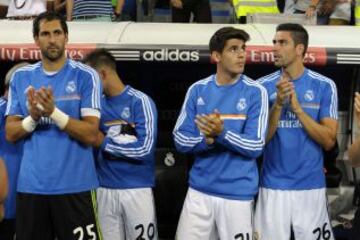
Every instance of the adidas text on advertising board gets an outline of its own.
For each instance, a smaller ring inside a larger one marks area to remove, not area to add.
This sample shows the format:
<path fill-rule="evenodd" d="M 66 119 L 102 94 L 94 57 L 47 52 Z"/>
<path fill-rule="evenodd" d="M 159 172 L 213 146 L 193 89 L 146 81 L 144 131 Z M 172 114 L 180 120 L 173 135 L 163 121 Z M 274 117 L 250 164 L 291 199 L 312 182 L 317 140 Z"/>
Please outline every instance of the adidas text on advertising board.
<path fill-rule="evenodd" d="M 168 49 L 167 49 L 163 49 L 159 50 L 152 50 L 144 51 L 142 55 L 143 60 L 146 61 L 171 61 L 191 62 L 195 62 L 199 61 L 200 57 L 199 52 L 195 50 L 191 51 L 191 50 Z"/>

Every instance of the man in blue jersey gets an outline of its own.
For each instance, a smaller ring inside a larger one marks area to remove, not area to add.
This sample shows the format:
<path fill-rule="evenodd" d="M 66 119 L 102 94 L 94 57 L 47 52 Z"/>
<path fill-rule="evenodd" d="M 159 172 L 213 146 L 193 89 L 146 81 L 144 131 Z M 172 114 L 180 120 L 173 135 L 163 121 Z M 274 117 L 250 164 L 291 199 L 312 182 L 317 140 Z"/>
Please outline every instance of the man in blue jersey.
<path fill-rule="evenodd" d="M 3 159 L 8 173 L 9 187 L 9 192 L 4 204 L 5 209 L 5 213 L 4 220 L 0 224 L 0 240 L 13 240 L 15 235 L 15 225 L 16 205 L 15 207 L 16 199 L 16 190 L 18 174 L 22 155 L 22 141 L 12 144 L 6 141 L 5 136 L 5 114 L 7 102 L 8 94 L 8 89 L 10 80 L 13 73 L 19 68 L 24 66 L 29 65 L 29 63 L 23 62 L 15 65 L 8 71 L 5 77 L 5 91 L 3 95 L 0 99 L 0 155 Z"/>
<path fill-rule="evenodd" d="M 275 240 L 290 239 L 291 228 L 297 240 L 334 239 L 330 224 L 327 208 L 325 177 L 323 167 L 323 149 L 329 150 L 335 145 L 337 128 L 337 90 L 334 82 L 330 79 L 304 67 L 303 61 L 308 45 L 308 33 L 300 24 L 279 24 L 273 41 L 275 66 L 282 68 L 271 75 L 263 77 L 258 81 L 267 89 L 270 104 L 269 125 L 267 136 L 267 143 L 264 153 L 264 158 L 260 181 L 260 188 L 255 217 L 255 230 L 260 240 Z"/>
<path fill-rule="evenodd" d="M 191 153 L 196 157 L 190 173 L 189 187 L 177 229 L 177 239 L 184 240 L 190 239 L 194 240 L 217 239 L 227 240 L 232 239 L 252 239 L 252 226 L 253 200 L 258 190 L 258 171 L 255 159 L 261 154 L 265 143 L 265 135 L 268 118 L 268 101 L 266 91 L 263 87 L 243 74 L 246 58 L 245 45 L 250 37 L 245 31 L 230 27 L 225 27 L 216 31 L 210 40 L 209 46 L 212 59 L 216 64 L 216 73 L 193 84 L 189 89 L 187 93 L 173 133 L 177 150 L 184 153 Z"/>
<path fill-rule="evenodd" d="M 97 191 L 97 196 L 99 211 L 99 218 L 104 240 L 142 239 L 146 240 L 157 239 L 157 232 L 153 193 L 155 169 L 154 162 L 157 131 L 157 113 L 155 105 L 150 97 L 128 85 L 124 85 L 116 71 L 116 62 L 112 55 L 104 50 L 96 50 L 88 55 L 83 61 L 97 70 L 104 86 L 104 97 L 102 98 L 101 127 L 103 134 L 99 134 L 97 145 L 99 150 L 97 165 L 100 187 Z"/>
<path fill-rule="evenodd" d="M 100 232 L 96 217 L 96 198 L 94 190 L 99 186 L 91 146 L 95 144 L 99 130 L 101 83 L 96 71 L 83 64 L 67 59 L 65 52 L 65 46 L 68 41 L 68 28 L 64 19 L 55 13 L 43 13 L 36 18 L 33 23 L 33 36 L 36 44 L 40 49 L 42 60 L 38 63 L 20 68 L 13 75 L 10 81 L 9 97 L 6 112 L 6 139 L 12 142 L 24 141 L 23 154 L 18 178 L 16 216 L 16 231 L 17 239 L 67 240 L 76 239 L 100 239 Z"/>

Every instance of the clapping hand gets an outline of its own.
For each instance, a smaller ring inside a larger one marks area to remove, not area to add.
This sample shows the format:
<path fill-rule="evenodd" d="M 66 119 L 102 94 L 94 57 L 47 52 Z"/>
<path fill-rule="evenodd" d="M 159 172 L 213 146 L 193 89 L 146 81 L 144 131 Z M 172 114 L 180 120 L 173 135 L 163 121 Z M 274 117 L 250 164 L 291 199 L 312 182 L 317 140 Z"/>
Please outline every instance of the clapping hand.
<path fill-rule="evenodd" d="M 41 110 L 36 106 L 39 105 L 39 104 L 36 99 L 35 94 L 36 96 L 36 92 L 34 88 L 30 87 L 26 93 L 28 102 L 28 109 L 31 116 L 33 120 L 37 121 L 41 118 L 42 114 Z"/>
<path fill-rule="evenodd" d="M 214 138 L 221 134 L 224 128 L 224 124 L 222 119 L 220 117 L 220 113 L 216 110 L 215 109 L 214 113 L 207 115 L 203 114 L 199 115 L 196 116 L 195 122 L 199 130 L 206 138 L 206 140 L 207 144 L 211 144 L 214 142 Z"/>
<path fill-rule="evenodd" d="M 276 104 L 281 107 L 290 99 L 290 96 L 294 89 L 294 85 L 293 84 L 290 80 L 291 80 L 291 78 L 288 73 L 284 70 L 281 77 L 280 81 L 276 84 L 277 91 L 277 95 Z"/>
<path fill-rule="evenodd" d="M 35 92 L 35 94 L 36 106 L 41 112 L 43 117 L 48 117 L 53 113 L 55 106 L 54 102 L 54 98 L 53 93 L 51 87 L 45 88 L 46 87 L 41 87 L 40 89 Z"/>

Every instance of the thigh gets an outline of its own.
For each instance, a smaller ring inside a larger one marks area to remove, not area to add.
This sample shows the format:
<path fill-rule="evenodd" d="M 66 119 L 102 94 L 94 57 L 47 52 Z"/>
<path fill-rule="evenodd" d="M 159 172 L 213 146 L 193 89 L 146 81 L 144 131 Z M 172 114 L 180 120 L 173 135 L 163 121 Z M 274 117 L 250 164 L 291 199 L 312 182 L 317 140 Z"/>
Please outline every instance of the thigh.
<path fill-rule="evenodd" d="M 54 238 L 53 226 L 51 219 L 51 213 L 48 196 L 44 195 L 31 194 L 25 193 L 17 193 L 16 206 L 16 231 L 17 235 L 15 239 L 20 240 L 36 239 L 53 240 Z"/>
<path fill-rule="evenodd" d="M 215 219 L 218 232 L 219 236 L 221 240 L 232 240 L 230 239 L 239 240 L 252 240 L 253 230 L 252 224 L 253 222 L 253 201 L 248 201 L 232 200 L 219 198 L 218 203 L 216 209 L 216 215 Z"/>
<path fill-rule="evenodd" d="M 97 214 L 96 191 L 87 191 L 85 192 L 75 193 L 51 196 L 50 204 L 51 204 L 52 219 L 54 223 L 55 234 L 58 240 L 76 240 L 81 239 L 92 240 L 101 239 L 101 234 Z"/>
<path fill-rule="evenodd" d="M 4 219 L 4 220 L 0 222 L 0 239 L 3 240 L 14 240 L 15 234 L 15 219 Z"/>
<path fill-rule="evenodd" d="M 119 201 L 119 194 L 116 189 L 98 188 L 97 191 L 97 197 L 98 209 L 99 221 L 103 237 L 104 240 L 110 240 L 114 239 L 121 240 L 125 240 L 125 232 L 124 223 L 122 215 L 122 208 Z"/>
<path fill-rule="evenodd" d="M 198 0 L 197 5 L 196 3 L 193 10 L 194 12 L 194 18 L 195 22 L 200 23 L 211 23 L 212 21 L 211 10 L 209 2 L 209 0 Z"/>
<path fill-rule="evenodd" d="M 121 190 L 121 199 L 120 199 L 123 211 L 123 217 L 125 225 L 126 233 L 126 239 L 140 239 L 149 240 L 158 239 L 157 227 L 155 213 L 154 200 L 152 190 L 149 188 L 141 188 L 137 189 L 131 189 Z"/>
<path fill-rule="evenodd" d="M 289 239 L 290 235 L 291 221 L 291 207 L 289 191 L 275 190 L 264 188 L 260 188 L 259 195 L 256 204 L 254 231 L 254 235 L 259 237 L 257 238 L 263 240 L 285 239 Z"/>
<path fill-rule="evenodd" d="M 210 239 L 214 238 L 215 216 L 212 204 L 211 196 L 197 191 L 193 189 L 189 188 L 183 207 L 179 221 L 176 234 L 176 240 L 199 240 Z"/>
<path fill-rule="evenodd" d="M 334 238 L 329 218 L 327 205 L 326 192 L 325 188 L 321 189 L 318 189 L 302 191 L 293 191 L 292 199 L 293 205 L 292 218 L 292 222 L 295 238 L 301 240 L 315 240 L 319 239 L 324 240 L 333 240 Z"/>

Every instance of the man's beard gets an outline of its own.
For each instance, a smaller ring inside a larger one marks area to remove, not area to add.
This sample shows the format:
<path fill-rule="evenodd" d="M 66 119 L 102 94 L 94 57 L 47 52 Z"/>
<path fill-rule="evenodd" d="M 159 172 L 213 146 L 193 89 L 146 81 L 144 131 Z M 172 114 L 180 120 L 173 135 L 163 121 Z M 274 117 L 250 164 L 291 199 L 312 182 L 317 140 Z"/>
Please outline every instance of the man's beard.
<path fill-rule="evenodd" d="M 47 49 L 45 49 L 42 53 L 44 57 L 51 61 L 56 61 L 61 58 L 64 54 L 64 48 L 57 48 L 56 51 L 51 50 Z"/>

